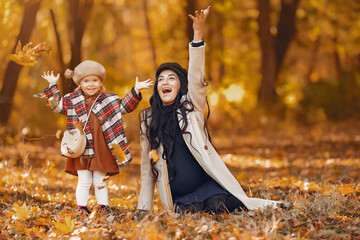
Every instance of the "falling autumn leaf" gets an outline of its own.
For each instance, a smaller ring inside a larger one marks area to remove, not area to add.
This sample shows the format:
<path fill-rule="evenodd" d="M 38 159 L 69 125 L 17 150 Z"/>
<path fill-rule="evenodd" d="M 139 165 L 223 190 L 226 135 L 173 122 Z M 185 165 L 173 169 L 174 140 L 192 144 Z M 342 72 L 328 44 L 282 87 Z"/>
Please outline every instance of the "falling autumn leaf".
<path fill-rule="evenodd" d="M 149 152 L 149 158 L 154 160 L 153 161 L 155 164 L 160 158 L 157 152 L 157 150 L 153 149 Z"/>
<path fill-rule="evenodd" d="M 67 234 L 73 232 L 75 225 L 74 220 L 69 216 L 65 216 L 64 221 L 64 223 L 56 222 L 54 223 L 54 227 L 59 231 L 65 234 Z"/>
<path fill-rule="evenodd" d="M 126 161 L 126 156 L 122 149 L 121 148 L 119 144 L 112 144 L 113 152 L 112 150 L 113 155 L 115 155 L 119 161 L 120 162 L 124 161 L 125 159 Z"/>
<path fill-rule="evenodd" d="M 26 206 L 26 203 L 22 204 L 24 205 L 20 207 L 16 202 L 11 209 L 15 211 L 15 215 L 14 213 L 13 218 L 18 219 L 24 221 L 30 216 L 31 212 L 30 208 Z"/>
<path fill-rule="evenodd" d="M 25 66 L 33 66 L 36 62 L 36 58 L 41 54 L 39 53 L 45 52 L 49 54 L 51 51 L 51 47 L 45 42 L 37 44 L 35 47 L 30 46 L 33 44 L 31 42 L 26 44 L 22 47 L 20 39 L 15 49 L 15 53 L 10 56 L 10 59 L 20 65 Z"/>

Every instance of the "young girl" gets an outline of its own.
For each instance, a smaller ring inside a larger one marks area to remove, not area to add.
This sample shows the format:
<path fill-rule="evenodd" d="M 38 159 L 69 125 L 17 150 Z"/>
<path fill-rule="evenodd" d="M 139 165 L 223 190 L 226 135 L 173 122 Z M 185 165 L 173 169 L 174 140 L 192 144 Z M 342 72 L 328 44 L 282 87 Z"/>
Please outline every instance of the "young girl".
<path fill-rule="evenodd" d="M 140 90 L 151 87 L 152 83 L 149 79 L 140 83 L 136 77 L 135 87 L 121 100 L 118 95 L 111 93 L 106 93 L 103 84 L 106 77 L 106 72 L 104 67 L 100 64 L 94 61 L 87 60 L 81 63 L 72 71 L 68 69 L 65 73 L 65 77 L 72 78 L 78 87 L 73 92 L 61 97 L 58 87 L 56 83 L 60 75 L 54 76 L 53 72 L 44 72 L 42 77 L 48 81 L 50 86 L 44 90 L 45 95 L 53 111 L 58 112 L 67 116 L 67 130 L 75 129 L 79 122 L 83 125 L 87 141 L 84 153 L 79 158 L 67 158 L 65 171 L 70 174 L 78 176 L 78 183 L 76 191 L 76 198 L 79 214 L 89 214 L 90 212 L 87 205 L 90 187 L 94 184 L 96 200 L 99 206 L 98 209 L 101 212 L 109 212 L 108 203 L 108 191 L 105 182 L 105 178 L 107 175 L 111 176 L 119 173 L 119 167 L 124 166 L 132 160 L 128 148 L 122 120 L 122 115 L 130 112 L 134 110 L 142 98 Z M 118 159 L 113 152 L 116 145 L 120 146 L 126 157 L 125 159 Z"/>

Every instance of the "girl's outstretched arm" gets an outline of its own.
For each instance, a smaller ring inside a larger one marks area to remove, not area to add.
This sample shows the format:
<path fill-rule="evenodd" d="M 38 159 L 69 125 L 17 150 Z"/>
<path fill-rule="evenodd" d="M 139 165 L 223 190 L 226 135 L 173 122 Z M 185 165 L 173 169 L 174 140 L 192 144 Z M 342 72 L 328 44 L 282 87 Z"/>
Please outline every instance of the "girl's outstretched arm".
<path fill-rule="evenodd" d="M 41 76 L 43 78 L 49 83 L 49 87 L 44 90 L 44 93 L 48 103 L 48 105 L 53 111 L 66 115 L 67 113 L 67 105 L 63 98 L 60 94 L 57 84 L 60 75 L 59 73 L 55 76 L 53 72 L 54 71 L 46 71 L 48 72 L 44 72 Z"/>
<path fill-rule="evenodd" d="M 149 88 L 152 84 L 153 86 L 153 81 L 152 81 L 149 79 L 148 79 L 144 81 L 139 82 L 138 79 L 138 77 L 136 77 L 135 87 L 134 88 L 137 94 L 139 95 L 139 94 L 141 90 Z"/>
<path fill-rule="evenodd" d="M 56 84 L 58 79 L 59 79 L 60 74 L 58 73 L 56 77 L 53 72 L 54 71 L 51 71 L 51 75 L 49 71 L 45 72 L 44 72 L 42 76 L 41 74 L 41 77 L 48 81 L 50 85 L 51 87 L 51 85 L 55 85 Z"/>

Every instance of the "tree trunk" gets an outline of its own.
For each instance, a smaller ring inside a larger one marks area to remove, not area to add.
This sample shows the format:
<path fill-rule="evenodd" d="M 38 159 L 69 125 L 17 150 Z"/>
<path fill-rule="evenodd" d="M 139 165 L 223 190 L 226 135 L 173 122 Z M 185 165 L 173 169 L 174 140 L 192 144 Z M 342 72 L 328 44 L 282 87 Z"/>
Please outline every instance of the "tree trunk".
<path fill-rule="evenodd" d="M 22 67 L 14 62 L 10 61 L 5 72 L 3 84 L 0 94 L 0 120 L 1 124 L 6 125 L 9 119 L 10 113 L 12 106 L 12 102 L 16 87 L 20 71 L 21 71 Z M 21 25 L 20 31 L 14 46 L 13 53 L 19 40 L 23 44 L 28 43 L 36 20 L 36 15 L 38 11 L 41 1 L 36 1 L 38 2 L 33 2 L 25 7 L 25 9 Z"/>
<path fill-rule="evenodd" d="M 189 42 L 191 42 L 193 39 L 194 34 L 193 27 L 193 21 L 188 16 L 187 19 L 187 34 Z M 195 16 L 196 4 L 196 0 L 188 0 L 187 3 L 188 3 L 187 5 L 186 12 L 187 10 L 187 15 L 189 14 L 193 14 L 191 15 Z"/>
<path fill-rule="evenodd" d="M 65 64 L 64 62 L 62 46 L 60 38 L 60 35 L 57 28 L 57 25 L 54 12 L 51 8 L 50 10 L 50 13 L 53 24 L 55 36 L 56 38 L 57 47 L 58 51 L 58 56 L 61 69 L 60 72 L 64 72 L 66 68 L 65 69 Z M 65 78 L 61 77 L 61 84 L 60 84 L 62 91 L 64 91 L 63 87 L 65 84 Z"/>
<path fill-rule="evenodd" d="M 148 39 L 150 43 L 152 54 L 152 59 L 154 67 L 154 72 L 156 71 L 157 67 L 157 59 L 155 50 L 155 46 L 151 30 L 151 26 L 150 21 L 148 15 L 148 9 L 147 0 L 143 0 L 143 8 L 145 19 L 145 24 L 148 36 Z"/>
<path fill-rule="evenodd" d="M 262 58 L 261 63 L 261 70 L 262 78 L 258 98 L 260 103 L 268 105 L 274 104 L 276 100 L 276 81 L 283 63 L 284 58 L 291 42 L 296 32 L 295 24 L 296 20 L 296 11 L 299 5 L 300 0 L 281 0 L 281 10 L 279 20 L 277 27 L 277 34 L 275 38 L 272 35 L 270 31 L 270 0 L 258 0 L 259 18 L 258 17 L 259 29 L 259 34 Z"/>
<path fill-rule="evenodd" d="M 69 30 L 69 40 L 71 48 L 71 58 L 70 62 L 69 67 L 72 71 L 81 61 L 81 49 L 82 41 L 83 37 L 93 4 L 94 0 L 68 0 L 69 5 L 70 15 L 68 26 Z M 76 88 L 76 84 L 70 79 L 63 86 L 64 94 L 72 91 Z"/>
<path fill-rule="evenodd" d="M 259 36 L 261 51 L 261 70 L 262 78 L 260 87 L 259 92 L 258 99 L 261 104 L 269 105 L 275 102 L 276 94 L 275 81 L 276 83 L 276 55 L 274 45 L 274 39 L 270 31 L 270 0 L 258 0 L 259 18 L 258 16 L 259 32 L 258 32 Z"/>
<path fill-rule="evenodd" d="M 288 49 L 290 43 L 294 37 L 296 32 L 296 13 L 300 0 L 281 0 L 281 10 L 279 22 L 277 27 L 278 31 L 276 38 L 275 44 L 276 58 L 276 75 L 278 75 L 284 59 L 285 54 Z"/>

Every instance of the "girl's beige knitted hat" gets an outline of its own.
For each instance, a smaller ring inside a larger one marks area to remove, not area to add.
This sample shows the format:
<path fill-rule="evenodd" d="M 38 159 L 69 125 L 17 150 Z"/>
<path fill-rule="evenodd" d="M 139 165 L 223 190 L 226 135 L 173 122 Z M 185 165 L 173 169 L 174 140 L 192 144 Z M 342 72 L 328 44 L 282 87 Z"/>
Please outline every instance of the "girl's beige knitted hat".
<path fill-rule="evenodd" d="M 71 77 L 76 84 L 77 85 L 79 85 L 81 80 L 85 77 L 92 75 L 96 75 L 97 76 L 104 82 L 106 78 L 106 71 L 104 67 L 96 61 L 87 60 L 82 62 L 77 66 L 75 67 L 74 71 L 67 69 L 64 74 L 66 78 L 70 79 Z"/>

